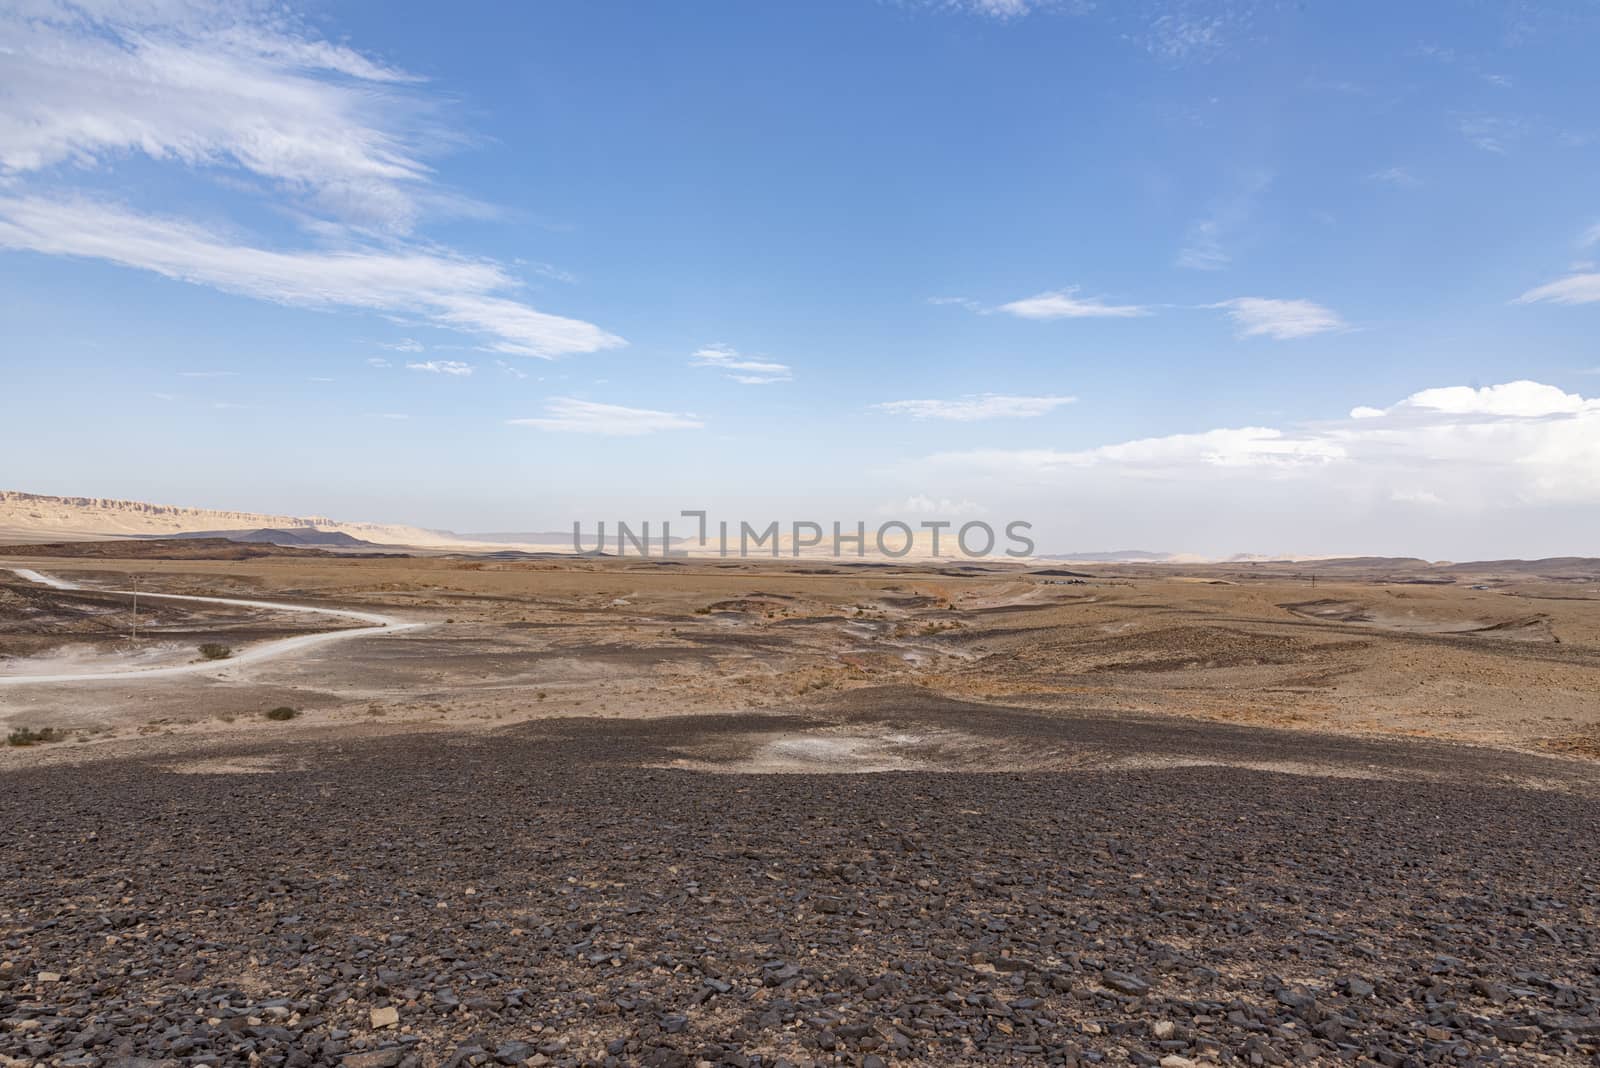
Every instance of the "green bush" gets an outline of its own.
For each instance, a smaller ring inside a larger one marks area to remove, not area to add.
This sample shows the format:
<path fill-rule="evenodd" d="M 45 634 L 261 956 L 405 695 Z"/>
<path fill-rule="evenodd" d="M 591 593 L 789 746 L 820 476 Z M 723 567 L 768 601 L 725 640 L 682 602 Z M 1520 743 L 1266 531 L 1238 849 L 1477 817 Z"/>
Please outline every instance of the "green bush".
<path fill-rule="evenodd" d="M 265 718 L 275 721 L 287 721 L 295 718 L 300 714 L 297 710 L 288 706 L 279 706 L 270 710 L 265 713 Z"/>
<path fill-rule="evenodd" d="M 218 643 L 203 643 L 198 648 L 201 657 L 207 660 L 221 660 L 230 657 L 233 651 L 229 646 Z"/>

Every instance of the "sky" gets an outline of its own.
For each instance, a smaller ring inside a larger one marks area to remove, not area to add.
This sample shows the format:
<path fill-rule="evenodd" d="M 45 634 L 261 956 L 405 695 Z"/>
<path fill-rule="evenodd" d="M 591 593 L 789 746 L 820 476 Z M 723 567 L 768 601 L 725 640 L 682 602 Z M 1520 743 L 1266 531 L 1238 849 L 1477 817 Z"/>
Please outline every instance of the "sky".
<path fill-rule="evenodd" d="M 984 0 L 697 0 L 693 3 L 538 0 L 516 5 L 145 0 L 0 0 L 0 488 L 481 531 L 569 529 L 573 522 L 661 520 L 695 508 L 732 521 L 1030 521 L 1041 553 L 1137 548 L 1199 554 L 1385 554 L 1447 559 L 1600 554 L 1600 5 L 1591 0 L 1382 3 Z"/>

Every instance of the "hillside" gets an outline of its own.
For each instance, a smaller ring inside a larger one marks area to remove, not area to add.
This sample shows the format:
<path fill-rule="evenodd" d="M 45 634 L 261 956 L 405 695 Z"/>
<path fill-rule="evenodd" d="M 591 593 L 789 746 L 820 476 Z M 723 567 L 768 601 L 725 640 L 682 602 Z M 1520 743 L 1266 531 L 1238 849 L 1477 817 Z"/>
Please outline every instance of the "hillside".
<path fill-rule="evenodd" d="M 299 517 L 218 510 L 102 498 L 64 497 L 0 490 L 0 543 L 59 541 L 140 537 L 169 537 L 194 533 L 249 530 L 298 531 L 345 535 L 362 542 L 457 549 L 472 544 L 448 533 L 401 525 L 337 521 L 327 517 Z"/>

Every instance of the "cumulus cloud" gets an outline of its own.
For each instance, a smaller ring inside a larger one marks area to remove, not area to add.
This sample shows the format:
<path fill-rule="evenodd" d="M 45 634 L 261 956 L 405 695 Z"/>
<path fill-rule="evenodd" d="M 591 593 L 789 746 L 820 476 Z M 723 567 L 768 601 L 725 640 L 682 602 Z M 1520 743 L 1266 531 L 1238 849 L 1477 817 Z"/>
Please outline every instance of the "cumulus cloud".
<path fill-rule="evenodd" d="M 999 311 L 1022 318 L 1038 320 L 1048 320 L 1068 318 L 1096 318 L 1100 317 L 1121 318 L 1136 317 L 1149 314 L 1149 309 L 1142 306 L 1109 304 L 1097 297 L 1080 298 L 1076 295 L 1080 287 L 1071 287 L 1061 290 L 1045 292 L 1001 305 Z"/>
<path fill-rule="evenodd" d="M 431 360 L 423 362 L 407 362 L 406 367 L 411 370 L 455 376 L 470 376 L 473 372 L 473 367 L 468 363 L 460 361 L 442 360 Z"/>
<path fill-rule="evenodd" d="M 970 395 L 951 400 L 903 400 L 879 403 L 871 406 L 874 410 L 921 419 L 935 419 L 966 422 L 997 418 L 1029 418 L 1044 415 L 1058 408 L 1075 402 L 1076 398 L 1069 396 L 1023 396 L 986 393 Z"/>
<path fill-rule="evenodd" d="M 1241 297 L 1217 303 L 1212 307 L 1226 310 L 1234 322 L 1241 337 L 1263 336 L 1281 340 L 1294 339 L 1332 331 L 1345 329 L 1347 324 L 1332 310 L 1307 300 L 1293 300 Z"/>
<path fill-rule="evenodd" d="M 572 398 L 555 398 L 545 404 L 545 416 L 507 420 L 509 424 L 534 427 L 543 431 L 593 434 L 613 436 L 638 436 L 669 430 L 702 429 L 705 423 L 692 414 L 643 409 L 591 402 Z"/>
<path fill-rule="evenodd" d="M 548 314 L 495 294 L 516 287 L 516 281 L 499 264 L 431 249 L 386 246 L 283 251 L 256 246 L 189 222 L 137 213 L 117 204 L 80 197 L 0 196 L 0 248 L 106 261 L 192 283 L 282 304 L 321 308 L 350 308 L 424 315 L 437 325 L 481 335 L 487 347 L 497 352 L 551 358 L 563 354 L 592 352 L 624 345 L 624 341 L 590 323 Z"/>
<path fill-rule="evenodd" d="M 788 365 L 762 357 L 746 357 L 733 348 L 722 344 L 713 344 L 702 347 L 691 355 L 691 366 L 716 368 L 722 371 L 726 377 L 742 384 L 755 385 L 792 381 L 792 370 Z"/>
<path fill-rule="evenodd" d="M 1329 494 L 1329 501 L 1382 487 L 1388 499 L 1443 503 L 1488 508 L 1529 504 L 1600 504 L 1600 398 L 1588 398 L 1539 382 L 1517 381 L 1479 388 L 1456 386 L 1422 390 L 1388 406 L 1359 406 L 1345 419 L 1286 428 L 1242 427 L 1140 439 L 1077 450 L 982 450 L 940 453 L 926 459 L 918 468 L 972 474 L 987 484 L 996 479 L 1060 486 L 1093 474 L 1190 484 L 1236 480 L 1297 481 Z"/>

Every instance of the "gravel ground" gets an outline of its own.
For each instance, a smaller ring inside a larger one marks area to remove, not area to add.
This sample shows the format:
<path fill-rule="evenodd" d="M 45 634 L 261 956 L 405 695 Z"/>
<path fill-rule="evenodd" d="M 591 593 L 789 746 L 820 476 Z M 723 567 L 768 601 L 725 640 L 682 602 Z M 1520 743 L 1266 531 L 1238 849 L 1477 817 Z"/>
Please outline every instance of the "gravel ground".
<path fill-rule="evenodd" d="M 835 1065 L 938 1064 L 1600 1064 L 1600 797 L 1593 765 L 1436 744 L 1371 742 L 1168 720 L 1053 716 L 937 703 L 888 692 L 817 715 L 539 722 L 492 734 L 311 735 L 174 756 L 157 753 L 0 771 L 0 1054 L 25 1063 L 74 1065 L 231 1064 L 368 1066 L 455 1064 Z M 978 741 L 938 769 L 869 774 L 721 774 L 673 769 L 685 756 L 729 762 L 761 740 L 845 729 L 940 730 L 959 725 Z M 1009 774 L 961 766 L 989 744 L 1077 751 L 1080 767 Z"/>

